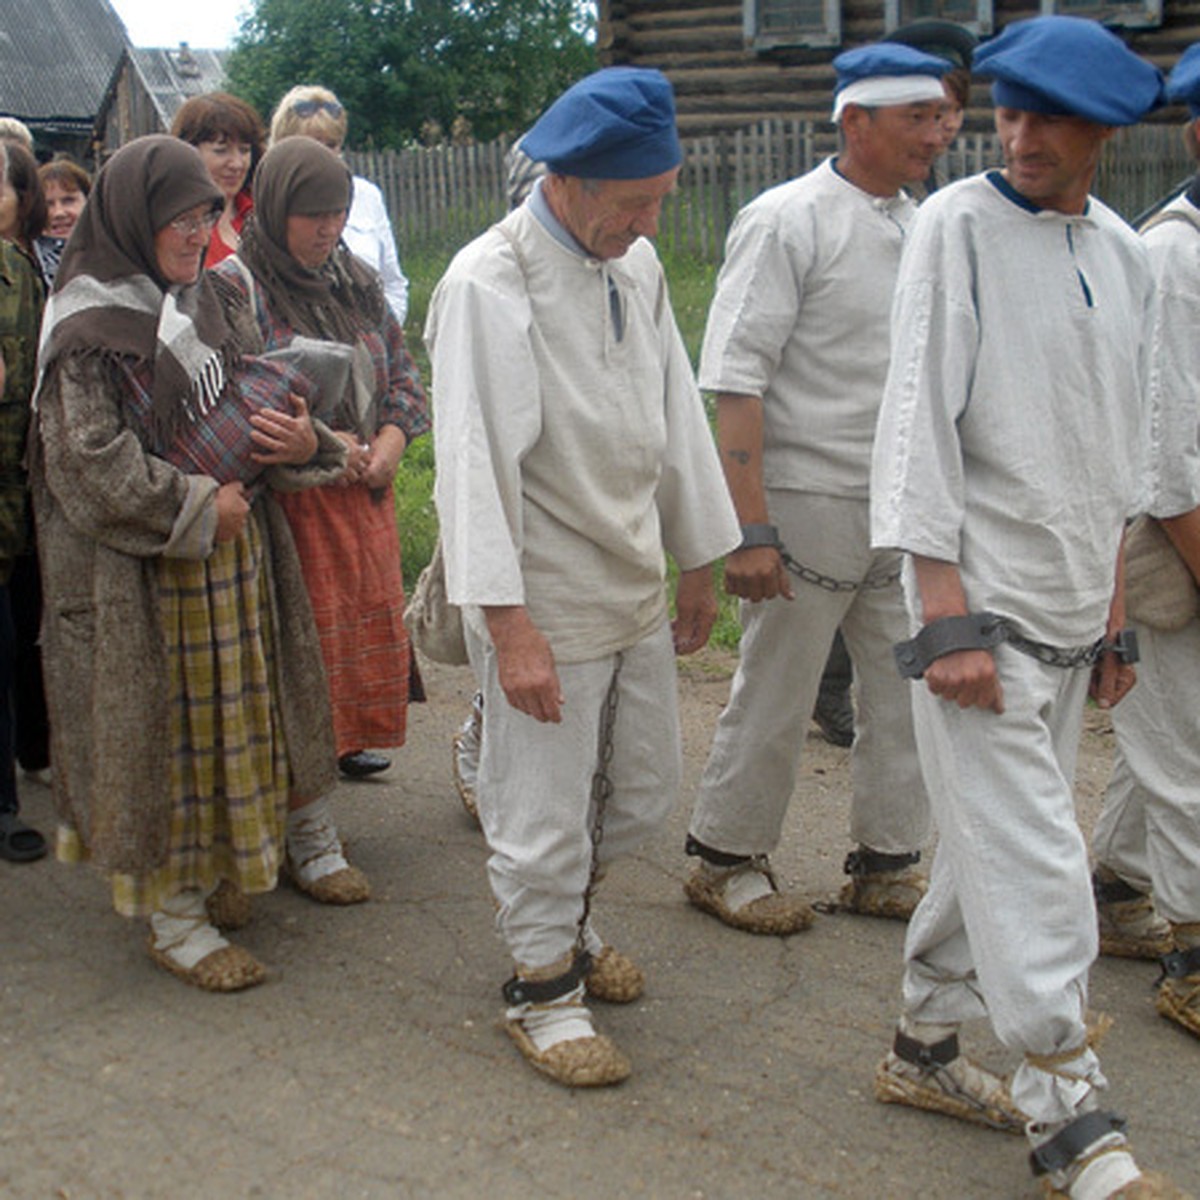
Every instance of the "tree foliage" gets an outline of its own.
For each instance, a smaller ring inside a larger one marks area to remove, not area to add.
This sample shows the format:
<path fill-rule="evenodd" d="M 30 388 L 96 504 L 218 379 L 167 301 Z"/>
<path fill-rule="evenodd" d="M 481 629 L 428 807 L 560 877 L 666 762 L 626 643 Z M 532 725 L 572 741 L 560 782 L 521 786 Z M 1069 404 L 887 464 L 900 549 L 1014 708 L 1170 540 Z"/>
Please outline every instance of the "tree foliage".
<path fill-rule="evenodd" d="M 595 67 L 593 6 L 578 0 L 257 0 L 243 23 L 228 64 L 229 87 L 267 115 L 287 89 L 302 83 L 319 83 L 335 91 L 351 115 L 348 142 L 354 148 L 399 146 L 417 139 L 434 124 L 447 132 L 463 117 L 478 140 L 489 140 L 503 132 L 520 133 L 562 89 Z"/>

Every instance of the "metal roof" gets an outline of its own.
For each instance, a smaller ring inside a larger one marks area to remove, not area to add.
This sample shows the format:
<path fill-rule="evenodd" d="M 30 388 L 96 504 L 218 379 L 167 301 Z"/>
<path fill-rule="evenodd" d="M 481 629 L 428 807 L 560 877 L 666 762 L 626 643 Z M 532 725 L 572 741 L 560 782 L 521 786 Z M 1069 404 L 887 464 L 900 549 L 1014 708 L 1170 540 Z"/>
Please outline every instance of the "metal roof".
<path fill-rule="evenodd" d="M 0 0 L 0 112 L 40 125 L 52 120 L 91 122 L 128 41 L 125 27 L 107 0 Z"/>
<path fill-rule="evenodd" d="M 223 89 L 225 79 L 225 63 L 228 51 L 193 49 L 184 44 L 174 49 L 156 49 L 134 48 L 129 51 L 130 61 L 159 114 L 164 129 L 168 129 L 176 112 L 185 100 L 192 96 Z"/>

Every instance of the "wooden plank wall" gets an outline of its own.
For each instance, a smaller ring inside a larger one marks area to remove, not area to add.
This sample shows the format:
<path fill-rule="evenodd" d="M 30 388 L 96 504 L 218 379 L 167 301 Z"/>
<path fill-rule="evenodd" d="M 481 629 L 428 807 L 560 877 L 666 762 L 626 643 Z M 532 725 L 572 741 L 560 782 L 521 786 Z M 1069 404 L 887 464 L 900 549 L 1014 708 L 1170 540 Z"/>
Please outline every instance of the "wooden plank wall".
<path fill-rule="evenodd" d="M 776 117 L 802 119 L 827 124 L 834 77 L 830 62 L 839 51 L 882 38 L 885 32 L 882 0 L 842 0 L 842 45 L 835 48 L 757 53 L 744 43 L 742 3 L 718 3 L 713 0 L 600 0 L 599 47 L 602 63 L 655 67 L 664 71 L 675 87 L 681 132 L 693 135 L 716 133 Z M 1188 45 L 1200 39 L 1200 0 L 1164 0 L 1164 22 L 1161 29 L 1129 32 L 1126 41 L 1166 71 Z M 994 24 L 997 32 L 1013 20 L 1036 15 L 1041 10 L 1036 0 L 994 0 Z M 966 129 L 984 132 L 990 125 L 987 85 L 975 84 Z M 1182 119 L 1182 109 L 1168 109 L 1155 119 L 1169 122 Z"/>
<path fill-rule="evenodd" d="M 722 257 L 726 233 L 738 210 L 762 190 L 808 171 L 827 153 L 825 129 L 807 121 L 775 118 L 746 128 L 685 139 L 685 159 L 677 190 L 664 205 L 659 242 L 664 250 L 717 263 Z M 383 192 L 396 232 L 402 260 L 410 255 L 443 255 L 463 245 L 506 213 L 504 157 L 509 145 L 502 140 L 485 145 L 345 154 L 354 172 L 373 180 Z M 1119 132 L 1106 150 L 1094 190 L 1107 203 L 1131 220 L 1193 170 L 1182 140 L 1175 128 L 1148 125 Z M 950 181 L 999 164 L 1000 155 L 994 134 L 963 134 L 938 165 L 939 178 Z"/>

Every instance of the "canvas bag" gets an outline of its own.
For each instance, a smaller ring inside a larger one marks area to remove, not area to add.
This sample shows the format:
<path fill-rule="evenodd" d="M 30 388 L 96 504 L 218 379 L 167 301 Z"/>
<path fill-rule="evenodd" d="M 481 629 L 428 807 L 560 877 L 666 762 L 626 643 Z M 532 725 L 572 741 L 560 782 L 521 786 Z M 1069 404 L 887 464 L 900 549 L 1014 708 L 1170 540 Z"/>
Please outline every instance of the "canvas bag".
<path fill-rule="evenodd" d="M 404 612 L 404 621 L 412 641 L 420 653 L 431 660 L 449 665 L 463 665 L 469 662 L 463 628 L 461 608 L 448 602 L 442 544 L 439 536 L 430 563 L 422 570 Z"/>

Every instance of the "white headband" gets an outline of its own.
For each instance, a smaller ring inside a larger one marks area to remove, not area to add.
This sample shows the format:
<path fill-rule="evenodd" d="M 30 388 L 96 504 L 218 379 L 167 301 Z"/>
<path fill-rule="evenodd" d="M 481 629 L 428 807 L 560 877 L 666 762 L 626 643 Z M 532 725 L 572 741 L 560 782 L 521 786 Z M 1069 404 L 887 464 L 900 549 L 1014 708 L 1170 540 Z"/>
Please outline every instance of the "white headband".
<path fill-rule="evenodd" d="M 838 123 L 847 104 L 855 104 L 871 108 L 893 106 L 944 99 L 945 93 L 940 78 L 925 73 L 895 76 L 881 75 L 855 81 L 839 91 L 835 96 L 832 118 L 833 122 Z"/>

